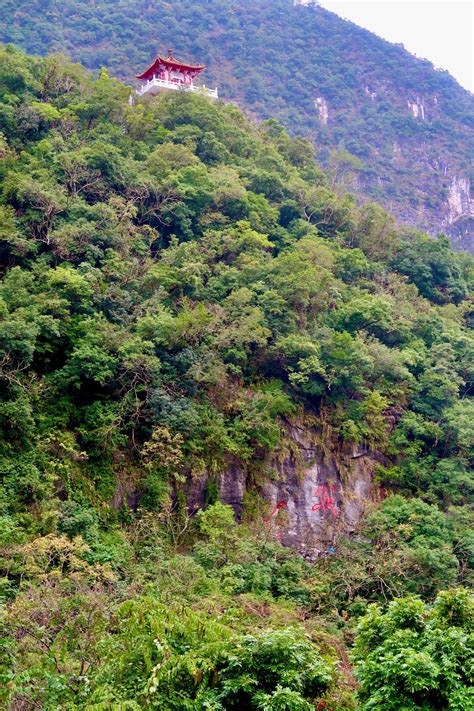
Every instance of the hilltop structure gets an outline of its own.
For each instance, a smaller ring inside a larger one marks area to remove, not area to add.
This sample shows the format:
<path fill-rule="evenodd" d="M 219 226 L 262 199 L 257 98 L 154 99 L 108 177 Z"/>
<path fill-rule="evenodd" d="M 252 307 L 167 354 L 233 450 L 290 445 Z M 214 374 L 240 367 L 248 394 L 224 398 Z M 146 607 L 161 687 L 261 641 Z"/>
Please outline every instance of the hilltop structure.
<path fill-rule="evenodd" d="M 140 95 L 153 95 L 165 90 L 175 90 L 201 93 L 213 99 L 218 99 L 218 92 L 217 88 L 211 89 L 204 86 L 198 86 L 194 85 L 194 79 L 207 67 L 204 65 L 194 65 L 177 60 L 172 54 L 172 50 L 168 50 L 168 56 L 165 58 L 158 55 L 150 67 L 136 77 L 141 81 L 141 85 L 137 92 Z"/>

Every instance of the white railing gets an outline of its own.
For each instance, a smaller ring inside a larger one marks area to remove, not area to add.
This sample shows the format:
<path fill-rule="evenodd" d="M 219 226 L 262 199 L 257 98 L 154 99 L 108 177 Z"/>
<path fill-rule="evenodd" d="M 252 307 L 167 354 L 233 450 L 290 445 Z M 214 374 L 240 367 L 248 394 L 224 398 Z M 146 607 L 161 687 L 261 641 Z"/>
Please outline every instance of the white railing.
<path fill-rule="evenodd" d="M 153 93 L 162 89 L 179 91 L 200 93 L 214 99 L 218 99 L 218 88 L 212 89 L 202 86 L 196 86 L 192 84 L 187 84 L 165 80 L 158 78 L 154 78 L 144 83 L 143 83 L 137 91 L 137 95 L 143 95 L 149 93 Z"/>

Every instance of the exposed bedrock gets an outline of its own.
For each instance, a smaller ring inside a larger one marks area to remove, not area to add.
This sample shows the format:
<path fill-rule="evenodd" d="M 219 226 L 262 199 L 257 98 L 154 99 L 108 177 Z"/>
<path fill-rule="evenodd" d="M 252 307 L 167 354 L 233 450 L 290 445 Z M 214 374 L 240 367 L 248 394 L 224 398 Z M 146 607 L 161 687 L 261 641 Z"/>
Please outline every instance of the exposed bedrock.
<path fill-rule="evenodd" d="M 328 445 L 316 428 L 292 424 L 285 427 L 286 433 L 279 449 L 266 457 L 256 475 L 254 466 L 238 461 L 232 461 L 216 476 L 220 500 L 234 507 L 237 519 L 242 515 L 245 493 L 250 487 L 259 494 L 266 503 L 264 521 L 285 546 L 294 546 L 301 554 L 310 559 L 328 553 L 339 537 L 349 535 L 355 531 L 376 491 L 373 482 L 373 475 L 378 463 L 383 462 L 380 455 L 363 448 Z M 189 510 L 196 510 L 204 505 L 209 481 L 205 478 L 190 482 L 187 491 Z"/>

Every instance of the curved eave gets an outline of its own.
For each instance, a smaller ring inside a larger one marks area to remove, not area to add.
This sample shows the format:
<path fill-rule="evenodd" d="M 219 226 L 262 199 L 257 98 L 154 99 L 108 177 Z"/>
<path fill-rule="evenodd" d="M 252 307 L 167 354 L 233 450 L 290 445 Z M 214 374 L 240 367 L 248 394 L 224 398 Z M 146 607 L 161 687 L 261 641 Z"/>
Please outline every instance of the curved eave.
<path fill-rule="evenodd" d="M 206 65 L 195 65 L 185 64 L 173 59 L 165 58 L 158 56 L 152 65 L 142 73 L 136 76 L 137 79 L 147 79 L 159 72 L 161 68 L 176 69 L 189 72 L 196 75 L 206 68 Z"/>
<path fill-rule="evenodd" d="M 192 65 L 183 63 L 178 61 L 173 58 L 164 58 L 159 56 L 158 61 L 170 68 L 181 69 L 187 71 L 192 71 L 199 72 L 205 69 L 207 65 Z"/>

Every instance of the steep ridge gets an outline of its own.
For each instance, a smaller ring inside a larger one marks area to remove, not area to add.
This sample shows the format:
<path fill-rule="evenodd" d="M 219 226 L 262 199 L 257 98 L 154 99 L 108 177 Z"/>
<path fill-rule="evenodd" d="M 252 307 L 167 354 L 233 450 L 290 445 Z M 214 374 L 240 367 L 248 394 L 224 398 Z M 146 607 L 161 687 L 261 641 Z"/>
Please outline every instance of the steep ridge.
<path fill-rule="evenodd" d="M 387 42 L 315 5 L 284 0 L 210 0 L 204 3 L 181 0 L 172 3 L 125 0 L 115 2 L 67 0 L 59 6 L 54 0 L 29 2 L 6 0 L 0 27 L 0 40 L 15 42 L 33 52 L 62 51 L 92 68 L 109 67 L 113 74 L 128 82 L 159 50 L 171 45 L 177 53 L 205 61 L 208 66 L 206 81 L 210 85 L 219 84 L 221 96 L 234 101 L 257 118 L 277 117 L 292 133 L 308 135 L 317 147 L 319 160 L 331 171 L 334 181 L 354 191 L 362 198 L 379 201 L 404 224 L 414 225 L 433 234 L 442 231 L 449 235 L 456 246 L 472 251 L 474 205 L 471 192 L 474 116 L 472 95 L 462 89 L 448 73 L 434 69 L 429 61 L 416 59 L 399 46 Z"/>

